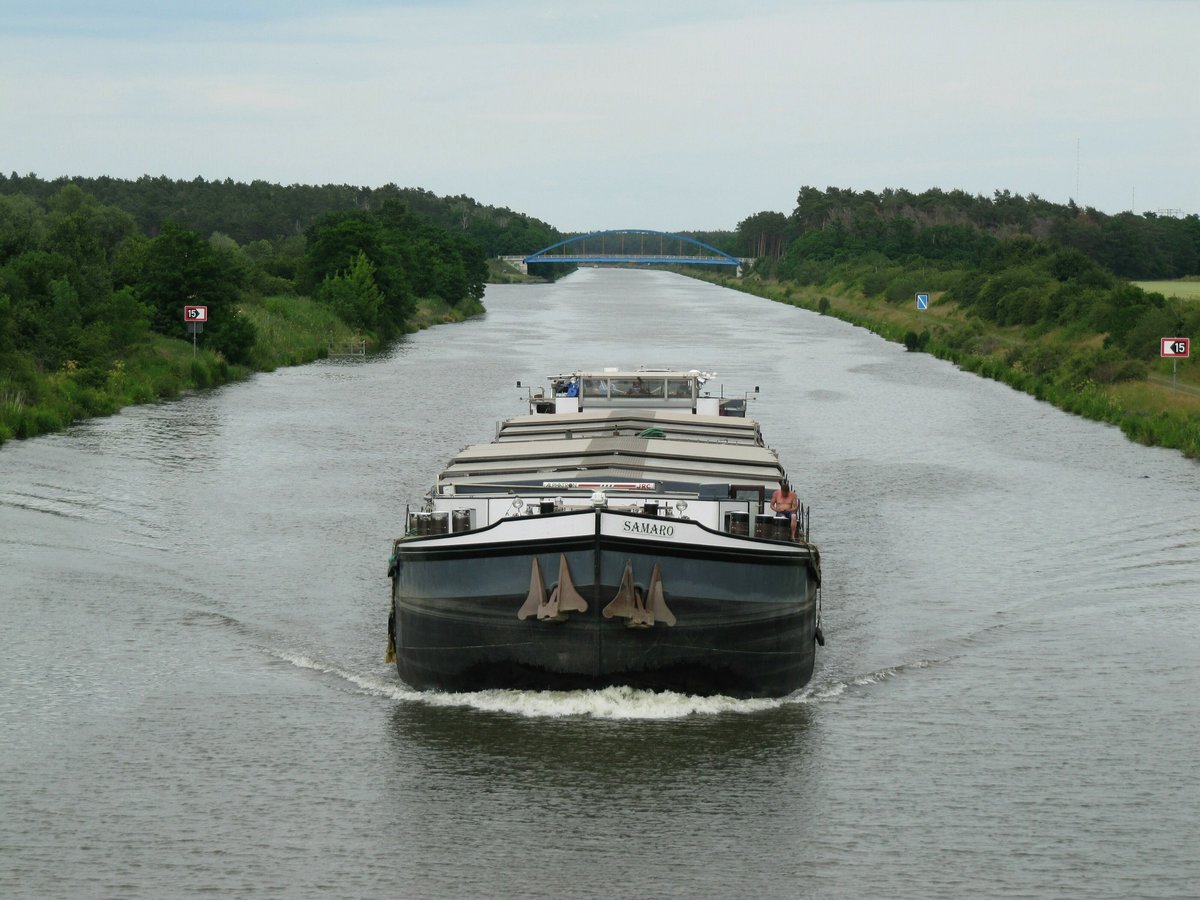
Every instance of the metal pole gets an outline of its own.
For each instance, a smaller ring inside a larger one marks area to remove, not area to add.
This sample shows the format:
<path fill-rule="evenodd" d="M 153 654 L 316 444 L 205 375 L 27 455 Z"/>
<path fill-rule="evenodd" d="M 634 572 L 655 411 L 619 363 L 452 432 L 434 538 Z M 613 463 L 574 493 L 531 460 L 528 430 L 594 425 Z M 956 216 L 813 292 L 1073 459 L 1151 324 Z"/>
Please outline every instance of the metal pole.
<path fill-rule="evenodd" d="M 1177 363 L 1177 359 L 1173 359 L 1172 391 L 1174 393 L 1176 390 L 1176 381 Z"/>

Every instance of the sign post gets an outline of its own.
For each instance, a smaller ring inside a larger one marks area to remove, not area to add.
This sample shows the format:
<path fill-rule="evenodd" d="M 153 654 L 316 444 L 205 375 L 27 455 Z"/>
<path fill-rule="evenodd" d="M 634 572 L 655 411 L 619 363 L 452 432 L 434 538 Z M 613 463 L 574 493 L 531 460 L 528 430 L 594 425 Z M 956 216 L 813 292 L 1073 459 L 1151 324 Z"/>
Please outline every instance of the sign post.
<path fill-rule="evenodd" d="M 1176 389 L 1177 358 L 1188 358 L 1190 354 L 1190 338 L 1165 337 L 1160 340 L 1160 358 L 1171 358 L 1173 362 L 1172 387 L 1173 394 Z"/>
<path fill-rule="evenodd" d="M 187 325 L 188 332 L 192 334 L 193 340 L 193 356 L 196 357 L 196 335 L 203 332 L 203 327 L 208 315 L 207 306 L 201 306 L 185 305 L 184 310 L 184 318 Z"/>

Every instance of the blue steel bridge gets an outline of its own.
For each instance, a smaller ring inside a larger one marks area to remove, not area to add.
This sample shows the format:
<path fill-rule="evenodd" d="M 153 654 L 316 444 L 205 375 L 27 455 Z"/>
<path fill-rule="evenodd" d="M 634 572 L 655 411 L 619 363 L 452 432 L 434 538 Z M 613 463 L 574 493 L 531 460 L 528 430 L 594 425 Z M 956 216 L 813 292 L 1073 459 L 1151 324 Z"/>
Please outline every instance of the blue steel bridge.
<path fill-rule="evenodd" d="M 526 256 L 514 258 L 526 272 L 528 264 L 547 263 L 679 265 L 710 265 L 739 267 L 743 263 L 740 259 L 703 242 L 681 235 L 646 229 L 617 229 L 594 232 L 565 239 Z"/>

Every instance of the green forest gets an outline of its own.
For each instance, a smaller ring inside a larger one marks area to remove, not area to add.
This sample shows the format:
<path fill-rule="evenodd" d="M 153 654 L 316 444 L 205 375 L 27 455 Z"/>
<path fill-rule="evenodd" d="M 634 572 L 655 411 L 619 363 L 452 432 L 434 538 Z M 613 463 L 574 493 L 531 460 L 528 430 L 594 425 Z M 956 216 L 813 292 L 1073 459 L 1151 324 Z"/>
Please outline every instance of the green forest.
<path fill-rule="evenodd" d="M 0 441 L 61 429 L 71 422 L 242 377 L 248 372 L 311 360 L 354 338 L 377 345 L 427 322 L 457 319 L 480 312 L 489 256 L 531 251 L 559 239 L 558 233 L 541 221 L 463 197 L 439 197 L 418 189 L 250 184 L 144 178 L 133 181 L 105 178 L 44 180 L 15 174 L 0 178 Z M 207 306 L 209 319 L 193 344 L 182 316 L 184 305 Z"/>
<path fill-rule="evenodd" d="M 467 196 L 441 197 L 420 188 L 401 188 L 392 183 L 376 188 L 339 184 L 285 186 L 258 180 L 248 183 L 231 181 L 175 180 L 160 176 L 126 180 L 107 177 L 42 179 L 34 175 L 12 175 L 0 175 L 0 195 L 22 195 L 45 207 L 66 186 L 73 184 L 102 204 L 117 207 L 130 215 L 139 232 L 152 238 L 168 222 L 204 236 L 223 234 L 243 247 L 260 241 L 279 242 L 302 238 L 313 224 L 328 214 L 350 211 L 378 211 L 387 200 L 399 200 L 416 218 L 445 230 L 470 236 L 488 257 L 531 252 L 564 237 L 544 222 L 503 208 L 482 205 Z"/>
<path fill-rule="evenodd" d="M 989 197 L 933 188 L 918 195 L 902 189 L 876 192 L 802 186 L 791 214 L 766 211 L 748 217 L 738 225 L 733 252 L 741 257 L 761 257 L 778 262 L 780 275 L 808 277 L 819 273 L 819 267 L 807 272 L 801 270 L 806 261 L 848 258 L 878 252 L 895 261 L 914 256 L 943 263 L 980 263 L 999 242 L 1021 235 L 1056 246 L 1076 250 L 1119 278 L 1142 280 L 1174 279 L 1200 274 L 1200 216 L 1136 215 L 1130 212 L 1111 215 L 1070 203 L 1057 205 L 1031 194 L 1026 197 L 999 190 Z"/>
<path fill-rule="evenodd" d="M 756 273 L 802 285 L 821 285 L 849 275 L 866 296 L 882 296 L 895 303 L 910 301 L 917 291 L 935 291 L 997 325 L 1065 326 L 1106 335 L 1105 346 L 1137 360 L 1157 356 L 1160 335 L 1190 335 L 1200 328 L 1200 306 L 1170 302 L 1160 293 L 1145 293 L 1126 278 L 1175 278 L 1200 273 L 1200 218 L 1142 218 L 1137 226 L 1129 225 L 1129 216 L 1105 217 L 1000 193 L 991 200 L 933 191 L 918 195 L 890 191 L 881 195 L 804 187 L 790 216 L 763 212 L 738 224 L 739 245 L 761 248 Z"/>
<path fill-rule="evenodd" d="M 1179 449 L 1200 458 L 1200 380 L 1187 360 L 1179 369 L 1182 392 L 1166 387 L 1177 374 L 1172 364 L 1159 358 L 1161 337 L 1196 337 L 1200 332 L 1200 302 L 1143 290 L 1128 279 L 1165 280 L 1200 276 L 1200 216 L 1108 215 L 998 191 L 992 198 L 932 190 L 918 195 L 902 191 L 866 192 L 805 186 L 792 213 L 760 212 L 740 222 L 733 241 L 739 252 L 757 258 L 749 278 L 721 282 L 862 324 L 914 350 L 925 350 L 1081 415 L 1117 424 L 1133 439 Z M 913 308 L 916 292 L 926 292 L 935 300 L 926 315 Z"/>
<path fill-rule="evenodd" d="M 569 236 L 532 216 L 415 188 L 289 185 L 158 178 L 41 178 L 0 174 L 0 441 L 61 429 L 71 422 L 325 355 L 350 340 L 380 346 L 396 336 L 437 321 L 454 321 L 479 313 L 491 258 L 533 252 Z M 754 262 L 744 278 L 688 271 L 701 277 L 865 325 L 913 350 L 931 352 L 1077 413 L 1119 424 L 1131 437 L 1200 456 L 1200 379 L 1186 363 L 1179 374 L 1184 393 L 1164 395 L 1168 365 L 1158 358 L 1160 337 L 1200 334 L 1200 302 L 1143 290 L 1129 279 L 1160 282 L 1200 276 L 1200 216 L 1115 214 L 998 191 L 989 197 L 957 191 L 861 191 L 803 186 L 790 213 L 765 211 L 750 215 L 730 231 L 679 232 Z M 182 317 L 184 305 L 208 306 L 208 320 L 194 344 Z M 928 314 L 917 316 L 912 299 L 919 290 L 935 299 Z M 554 278 L 570 267 L 556 265 L 544 274 Z"/>

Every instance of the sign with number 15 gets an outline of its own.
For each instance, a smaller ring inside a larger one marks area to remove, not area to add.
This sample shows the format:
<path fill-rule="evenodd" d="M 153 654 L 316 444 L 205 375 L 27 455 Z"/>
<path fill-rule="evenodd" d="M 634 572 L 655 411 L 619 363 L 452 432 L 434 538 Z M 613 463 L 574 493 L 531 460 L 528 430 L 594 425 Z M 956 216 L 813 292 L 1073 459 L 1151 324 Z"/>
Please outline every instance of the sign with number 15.
<path fill-rule="evenodd" d="M 1169 358 L 1189 357 L 1190 353 L 1190 338 L 1168 337 L 1161 338 L 1160 353 L 1160 357 Z"/>

